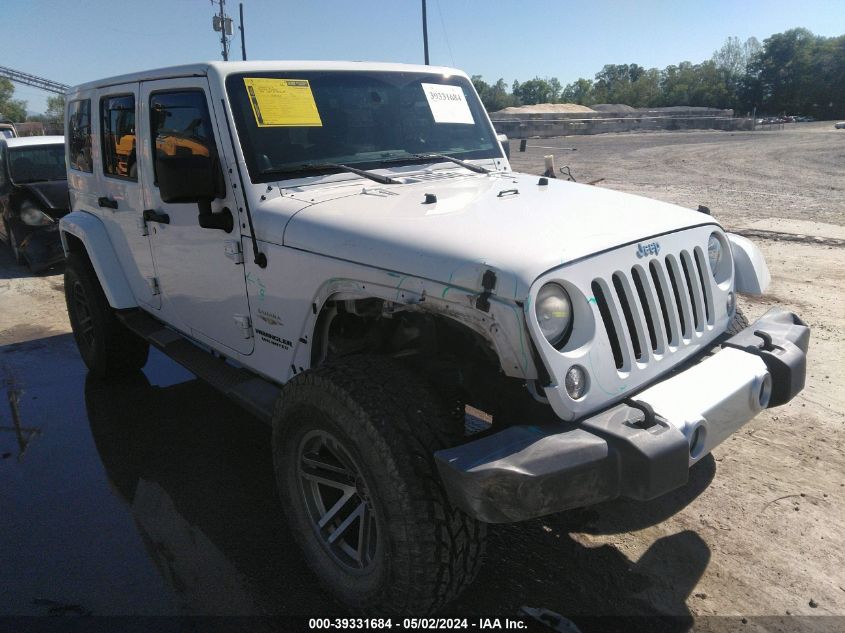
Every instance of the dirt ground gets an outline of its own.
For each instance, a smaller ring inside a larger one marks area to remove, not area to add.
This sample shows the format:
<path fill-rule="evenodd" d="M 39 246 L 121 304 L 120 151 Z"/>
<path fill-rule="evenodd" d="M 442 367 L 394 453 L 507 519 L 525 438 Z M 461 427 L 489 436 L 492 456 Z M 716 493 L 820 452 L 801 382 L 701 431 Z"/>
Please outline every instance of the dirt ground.
<path fill-rule="evenodd" d="M 832 123 L 790 125 L 780 132 L 657 132 L 529 140 L 527 152 L 519 154 L 514 141 L 512 163 L 517 170 L 540 174 L 545 154 L 555 154 L 558 166 L 568 165 L 579 182 L 605 179 L 597 185 L 652 197 L 694 208 L 704 203 L 727 228 L 755 239 L 765 253 L 774 280 L 766 296 L 742 300 L 749 318 L 756 318 L 772 305 L 782 305 L 799 313 L 813 328 L 806 390 L 790 404 L 763 413 L 693 469 L 689 486 L 650 503 L 616 501 L 523 524 L 493 527 L 488 561 L 479 580 L 451 611 L 464 614 L 513 612 L 521 605 L 543 606 L 566 615 L 845 615 L 845 397 L 842 289 L 845 272 L 845 131 L 834 131 Z M 0 256 L 0 352 L 69 332 L 60 271 L 37 276 L 25 274 L 4 251 Z M 777 630 L 796 630 L 789 623 Z"/>

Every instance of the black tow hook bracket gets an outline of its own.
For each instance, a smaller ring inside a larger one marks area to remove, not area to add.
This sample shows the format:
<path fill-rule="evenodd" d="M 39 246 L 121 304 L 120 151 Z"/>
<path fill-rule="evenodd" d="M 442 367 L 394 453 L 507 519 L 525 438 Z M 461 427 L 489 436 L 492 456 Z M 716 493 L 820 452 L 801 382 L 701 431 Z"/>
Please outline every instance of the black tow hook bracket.
<path fill-rule="evenodd" d="M 725 347 L 733 347 L 760 357 L 765 364 L 772 378 L 772 393 L 769 399 L 768 407 L 778 406 L 788 402 L 804 388 L 806 369 L 806 355 L 799 346 L 788 340 L 780 340 L 775 344 L 771 335 L 763 330 L 755 330 L 752 334 L 761 340 L 763 344 L 737 345 L 729 341 L 725 343 Z"/>
<path fill-rule="evenodd" d="M 773 340 L 771 335 L 764 331 L 760 330 L 755 330 L 754 335 L 759 337 L 763 342 L 762 346 L 759 349 L 763 351 L 768 351 L 770 352 L 776 349 L 782 349 L 773 344 Z"/>
<path fill-rule="evenodd" d="M 482 286 L 483 292 L 477 297 L 475 307 L 484 312 L 489 312 L 490 308 L 489 298 L 496 285 L 497 279 L 495 272 L 489 269 L 483 275 L 481 284 Z"/>
<path fill-rule="evenodd" d="M 794 314 L 780 309 L 774 308 L 749 327 L 724 342 L 722 346 L 735 348 L 760 357 L 765 364 L 772 378 L 772 392 L 767 407 L 779 406 L 788 402 L 804 388 L 806 375 L 806 354 L 809 342 L 810 332 L 806 324 Z"/>
<path fill-rule="evenodd" d="M 626 399 L 624 402 L 629 406 L 642 412 L 644 416 L 643 420 L 630 423 L 631 425 L 641 429 L 648 429 L 658 424 L 656 415 L 651 405 L 645 402 L 631 399 Z"/>

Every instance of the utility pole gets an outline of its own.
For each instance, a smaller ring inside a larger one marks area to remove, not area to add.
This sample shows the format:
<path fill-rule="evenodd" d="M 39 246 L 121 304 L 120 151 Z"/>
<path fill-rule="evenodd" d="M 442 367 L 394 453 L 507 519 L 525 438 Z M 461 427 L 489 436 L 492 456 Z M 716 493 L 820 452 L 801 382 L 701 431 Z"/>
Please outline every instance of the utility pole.
<path fill-rule="evenodd" d="M 424 52 L 424 57 L 425 65 L 429 65 L 429 49 L 428 44 L 427 21 L 427 6 L 426 0 L 422 0 L 422 22 L 423 30 Z"/>
<path fill-rule="evenodd" d="M 239 3 L 239 13 L 240 17 L 239 22 L 239 27 L 241 38 L 242 60 L 246 61 L 245 38 L 244 24 L 243 7 L 243 3 Z"/>
<path fill-rule="evenodd" d="M 213 30 L 221 33 L 222 56 L 224 61 L 228 61 L 229 51 L 229 39 L 232 34 L 232 19 L 225 15 L 224 6 L 225 8 L 225 0 L 211 0 L 212 5 L 219 4 L 219 14 L 213 15 Z"/>

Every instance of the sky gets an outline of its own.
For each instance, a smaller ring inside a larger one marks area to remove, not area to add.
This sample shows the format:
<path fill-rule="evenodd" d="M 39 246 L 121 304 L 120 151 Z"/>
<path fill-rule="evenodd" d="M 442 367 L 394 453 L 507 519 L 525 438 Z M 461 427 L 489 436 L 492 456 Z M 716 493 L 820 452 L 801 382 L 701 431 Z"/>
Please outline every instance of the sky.
<path fill-rule="evenodd" d="M 683 61 L 700 62 L 709 58 L 728 36 L 765 38 L 794 27 L 804 27 L 821 36 L 845 35 L 845 0 L 593 0 L 580 2 L 539 0 L 428 0 L 430 63 L 455 67 L 494 83 L 501 76 L 508 83 L 539 77 L 557 77 L 564 85 L 580 77 L 592 78 L 606 63 L 630 63 L 660 68 Z M 185 63 L 221 59 L 219 36 L 211 27 L 214 6 L 207 0 L 1 0 L 3 28 L 0 38 L 0 65 L 71 85 L 128 72 Z M 421 0 L 244 0 L 247 59 L 329 59 L 423 63 Z M 46 107 L 47 92 L 15 83 L 15 96 L 28 102 L 29 112 L 42 112 Z M 235 29 L 231 59 L 240 59 L 239 32 Z M 238 1 L 227 0 L 225 11 L 237 21 Z"/>

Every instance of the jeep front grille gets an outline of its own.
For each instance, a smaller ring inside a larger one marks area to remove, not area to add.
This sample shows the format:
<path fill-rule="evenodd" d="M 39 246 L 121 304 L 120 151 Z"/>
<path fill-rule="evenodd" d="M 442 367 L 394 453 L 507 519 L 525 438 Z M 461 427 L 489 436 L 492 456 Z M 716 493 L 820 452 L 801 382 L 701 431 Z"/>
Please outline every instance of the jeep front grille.
<path fill-rule="evenodd" d="M 707 253 L 709 236 L 720 228 L 710 223 L 652 236 L 643 235 L 639 243 L 631 242 L 570 261 L 541 275 L 533 282 L 528 298 L 533 301 L 546 283 L 557 283 L 568 292 L 572 301 L 573 326 L 568 340 L 554 347 L 544 338 L 538 319 L 527 319 L 527 325 L 549 374 L 549 383 L 544 387 L 547 398 L 562 419 L 573 420 L 636 393 L 699 353 L 708 351 L 729 325 L 733 275 L 732 261 L 725 262 L 729 275 L 718 284 L 711 273 Z M 589 375 L 588 388 L 584 396 L 574 400 L 565 389 L 567 372 L 576 364 Z M 529 302 L 526 312 L 532 316 L 535 311 Z"/>
<path fill-rule="evenodd" d="M 711 278 L 703 250 L 697 247 L 691 250 L 684 250 L 635 265 L 628 270 L 614 272 L 609 278 L 597 277 L 592 282 L 591 287 L 610 345 L 617 370 L 629 371 L 634 361 L 645 365 L 654 355 L 661 355 L 691 342 L 695 333 L 703 333 L 707 325 L 714 325 L 713 290 L 708 282 Z"/>

